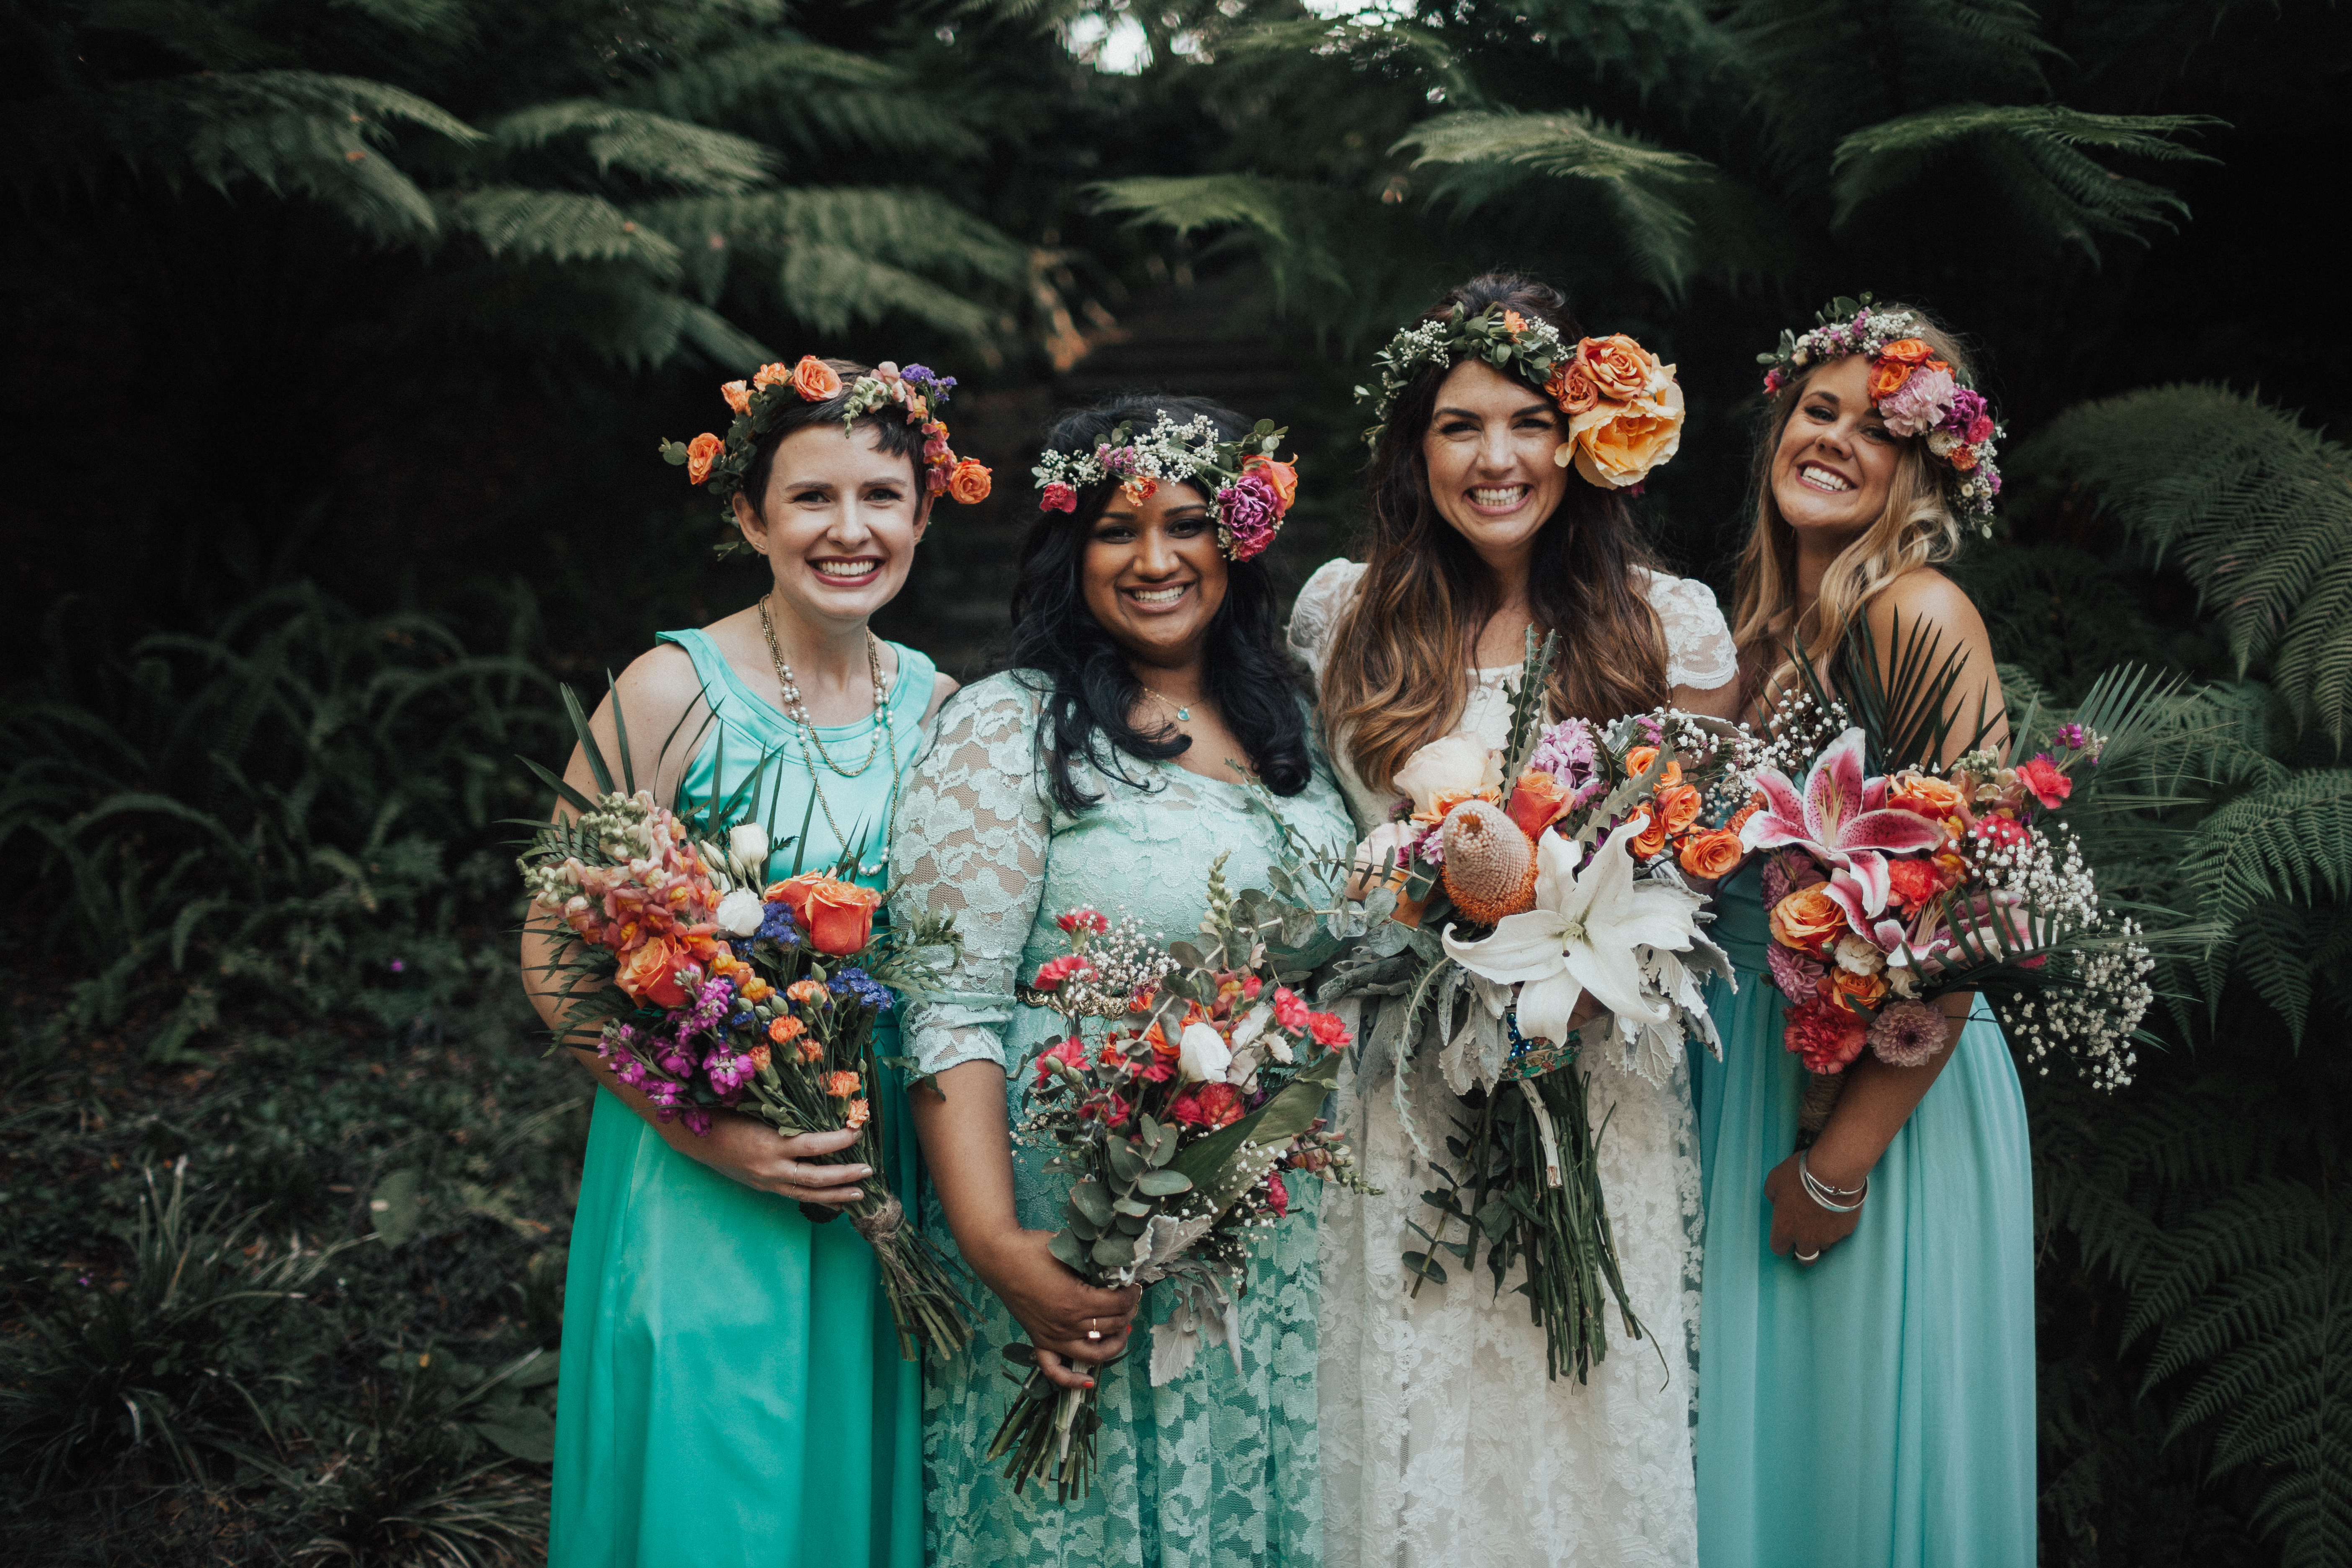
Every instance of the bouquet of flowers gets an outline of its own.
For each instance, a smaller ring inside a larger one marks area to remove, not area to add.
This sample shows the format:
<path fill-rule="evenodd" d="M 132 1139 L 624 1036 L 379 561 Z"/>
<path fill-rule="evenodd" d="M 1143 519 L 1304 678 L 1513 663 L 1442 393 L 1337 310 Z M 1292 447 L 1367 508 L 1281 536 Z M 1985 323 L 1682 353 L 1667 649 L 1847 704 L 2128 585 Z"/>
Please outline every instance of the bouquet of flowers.
<path fill-rule="evenodd" d="M 1286 1169 L 1352 1184 L 1350 1157 L 1318 1115 L 1350 1037 L 1334 1015 L 1315 1011 L 1273 976 L 1267 938 L 1284 923 L 1264 892 L 1228 896 L 1220 858 L 1211 868 L 1202 943 L 1150 944 L 1129 920 L 1115 926 L 1091 909 L 1059 915 L 1071 952 L 1044 963 L 1022 999 L 1065 1013 L 1070 1033 L 1039 1056 L 1021 1138 L 1056 1149 L 1046 1167 L 1070 1182 L 1052 1253 L 1090 1284 L 1109 1288 L 1167 1282 L 1179 1297 L 1167 1321 L 1154 1327 L 1149 1379 L 1160 1387 L 1188 1370 L 1204 1342 L 1224 1345 L 1240 1366 L 1240 1307 L 1252 1231 L 1278 1222 L 1290 1206 Z M 1100 1424 L 1095 1390 L 1062 1390 L 1036 1371 L 1034 1349 L 1018 1343 L 1003 1349 L 1008 1361 L 1033 1367 L 994 1437 L 988 1458 L 1010 1458 L 1005 1474 L 1018 1492 L 1029 1479 L 1049 1475 L 1062 1501 L 1087 1490 Z M 1088 1016 L 1112 1025 L 1091 1037 L 1083 1031 Z"/>
<path fill-rule="evenodd" d="M 541 826 L 519 863 L 535 915 L 569 943 L 551 967 L 562 975 L 566 1014 L 557 1037 L 601 1021 L 599 1055 L 622 1082 L 647 1096 L 662 1121 L 679 1119 L 697 1135 L 708 1134 L 714 1107 L 758 1117 L 786 1135 L 852 1128 L 862 1137 L 824 1162 L 872 1165 L 862 1200 L 840 1209 L 803 1205 L 813 1222 L 844 1214 L 875 1250 L 904 1357 L 915 1360 L 920 1339 L 950 1354 L 971 1338 L 951 1276 L 885 1184 L 874 1026 L 894 1003 L 892 988 L 929 985 L 952 960 L 956 938 L 950 924 L 920 913 L 906 932 L 875 931 L 879 894 L 836 875 L 811 872 L 767 884 L 770 834 L 755 821 L 719 829 L 727 803 L 665 808 L 647 792 L 617 790 L 592 744 L 589 756 L 604 793 L 593 802 L 551 777 L 577 815 Z"/>
<path fill-rule="evenodd" d="M 1532 1312 L 1546 1327 L 1549 1375 L 1573 1365 L 1580 1381 L 1606 1352 L 1600 1289 L 1605 1280 L 1630 1336 L 1643 1334 L 1624 1292 L 1598 1174 L 1580 1051 L 1612 1044 L 1636 1071 L 1667 1073 L 1689 1033 L 1721 1049 L 1700 988 L 1706 973 L 1731 976 L 1727 960 L 1702 931 L 1706 897 L 1688 883 L 1724 876 L 1742 859 L 1738 837 L 1717 826 L 1731 777 L 1714 722 L 1667 710 L 1596 727 L 1577 719 L 1544 725 L 1541 704 L 1557 639 L 1529 637 L 1504 750 L 1494 752 L 1467 732 L 1446 736 L 1414 753 L 1397 778 L 1412 797 L 1360 855 L 1408 935 L 1368 942 L 1342 964 L 1323 994 L 1357 991 L 1403 997 L 1384 1009 L 1374 1041 L 1403 1057 L 1429 1017 L 1443 1046 L 1439 1067 L 1468 1114 L 1445 1147 L 1463 1170 L 1440 1169 L 1437 1229 L 1415 1232 L 1472 1266 L 1482 1237 L 1497 1290 L 1514 1261 L 1526 1260 Z M 1610 1013 L 1601 1038 L 1587 1042 L 1570 1017 L 1587 994 Z M 1419 1279 L 1445 1280 L 1444 1266 L 1418 1249 L 1404 1256 Z M 1396 1103 L 1418 1145 L 1401 1066 Z M 1467 1229 L 1460 1243 L 1444 1239 L 1455 1221 Z"/>
<path fill-rule="evenodd" d="M 1945 1016 L 1929 1004 L 1949 992 L 1985 992 L 2031 1065 L 2064 1045 L 2088 1077 L 2109 1089 L 2127 1083 L 2136 1059 L 2130 1043 L 2153 996 L 2146 979 L 2155 963 L 2137 921 L 2103 910 L 2094 872 L 2062 814 L 2079 785 L 2115 748 L 2115 736 L 2080 719 L 2055 727 L 2047 748 L 2011 766 L 1982 744 L 1990 727 L 1981 714 L 1962 754 L 1948 766 L 1893 764 L 1887 758 L 1930 758 L 1944 752 L 1952 726 L 1942 715 L 1960 659 L 1931 666 L 1933 648 L 1915 635 L 1904 647 L 1891 694 L 1877 678 L 1866 626 L 1847 669 L 1859 673 L 1853 710 L 1817 687 L 1780 703 L 1769 734 L 1750 759 L 1751 799 L 1733 818 L 1746 848 L 1764 852 L 1761 879 L 1772 941 L 1767 953 L 1772 981 L 1788 1000 L 1782 1043 L 1812 1074 L 1800 1110 L 1799 1147 L 1818 1136 L 1844 1087 L 1843 1071 L 1867 1049 L 1893 1066 L 1923 1066 L 1948 1045 Z M 2108 730 L 2135 728 L 2141 701 L 2158 693 L 2129 670 L 2102 680 L 2080 710 Z"/>

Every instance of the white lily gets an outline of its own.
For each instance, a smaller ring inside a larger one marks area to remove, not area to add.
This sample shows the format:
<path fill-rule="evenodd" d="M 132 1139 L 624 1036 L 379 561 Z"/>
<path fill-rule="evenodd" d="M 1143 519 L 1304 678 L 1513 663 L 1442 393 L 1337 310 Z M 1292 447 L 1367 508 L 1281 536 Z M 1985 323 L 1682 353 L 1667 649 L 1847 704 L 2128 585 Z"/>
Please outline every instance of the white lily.
<path fill-rule="evenodd" d="M 1664 1024 L 1672 1015 L 1674 1005 L 1647 984 L 1636 947 L 1684 952 L 1691 946 L 1696 929 L 1690 900 L 1667 886 L 1636 882 L 1627 843 L 1648 825 L 1646 816 L 1638 815 L 1609 834 L 1580 877 L 1575 868 L 1579 847 L 1557 834 L 1545 834 L 1538 844 L 1535 910 L 1504 917 L 1488 938 L 1474 942 L 1456 942 L 1450 924 L 1443 939 L 1445 952 L 1466 969 L 1493 982 L 1519 984 L 1518 1026 L 1524 1037 L 1557 1041 L 1567 1039 L 1571 1014 L 1586 992 L 1622 1021 Z"/>

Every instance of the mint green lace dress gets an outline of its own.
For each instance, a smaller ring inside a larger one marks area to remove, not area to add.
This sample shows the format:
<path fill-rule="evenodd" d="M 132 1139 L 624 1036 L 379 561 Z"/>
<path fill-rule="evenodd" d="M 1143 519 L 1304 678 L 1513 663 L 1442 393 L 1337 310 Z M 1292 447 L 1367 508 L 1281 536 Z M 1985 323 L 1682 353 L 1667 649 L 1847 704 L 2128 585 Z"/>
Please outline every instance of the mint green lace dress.
<path fill-rule="evenodd" d="M 813 1226 L 792 1201 L 740 1185 L 673 1149 L 615 1096 L 597 1090 L 567 1268 L 549 1555 L 551 1568 L 702 1568 L 714 1564 L 825 1568 L 919 1568 L 920 1552 L 919 1366 L 901 1360 L 869 1247 L 843 1221 Z M 717 718 L 684 782 L 693 795 L 734 791 L 772 754 L 760 810 L 778 841 L 799 833 L 809 802 L 809 774 L 790 721 L 740 680 L 705 633 L 663 633 L 690 654 Z M 887 748 L 854 780 L 822 773 L 823 796 L 844 834 L 865 842 L 859 881 L 878 887 L 892 775 Z M 887 711 L 902 771 L 918 754 L 936 668 L 920 652 L 895 645 L 898 668 Z M 876 1100 L 892 1190 L 907 1195 L 915 1183 L 915 1150 L 902 1086 L 887 1068 Z M 877 733 L 872 719 L 817 731 L 837 763 L 855 768 Z M 829 866 L 843 850 L 821 810 L 811 815 L 805 866 Z M 772 875 L 789 874 L 794 851 L 787 846 L 770 863 Z M 880 1054 L 896 1053 L 886 1018 Z"/>
<path fill-rule="evenodd" d="M 1297 1184 L 1291 1216 L 1272 1229 L 1252 1266 L 1243 1312 L 1242 1373 L 1213 1345 L 1168 1386 L 1149 1386 L 1147 1342 L 1139 1330 L 1129 1354 L 1100 1373 L 1100 1466 L 1091 1495 L 1065 1505 L 1034 1484 L 1017 1498 L 984 1454 L 1013 1394 L 999 1348 L 1026 1336 L 992 1294 L 976 1290 L 976 1342 L 959 1362 L 932 1367 L 924 1397 L 925 1557 L 932 1563 L 1159 1568 L 1318 1563 L 1321 1554 L 1321 1501 L 1316 1426 L 1318 1183 Z M 982 1058 L 1006 1066 L 1009 1110 L 1017 1123 L 1036 1049 L 1057 1035 L 1059 1016 L 1015 1004 L 1013 985 L 1066 948 L 1054 916 L 1083 904 L 1178 938 L 1198 926 L 1210 862 L 1223 851 L 1229 886 L 1261 886 L 1281 847 L 1280 822 L 1318 850 L 1352 841 L 1348 811 L 1319 753 L 1308 788 L 1286 799 L 1161 764 L 1122 759 L 1142 789 L 1085 767 L 1077 774 L 1101 803 L 1074 816 L 1053 805 L 1034 743 L 1040 699 L 1014 671 L 977 683 L 953 697 L 909 785 L 894 848 L 895 902 L 953 909 L 966 942 L 953 1002 L 909 1009 L 908 1041 L 924 1072 Z M 1024 1226 L 1057 1229 L 1063 1189 L 1042 1172 L 1045 1150 L 1014 1150 L 1015 1200 Z M 943 1250 L 954 1250 L 935 1196 L 926 1195 L 923 1223 Z M 1138 1325 L 1166 1317 L 1162 1290 L 1148 1290 Z"/>

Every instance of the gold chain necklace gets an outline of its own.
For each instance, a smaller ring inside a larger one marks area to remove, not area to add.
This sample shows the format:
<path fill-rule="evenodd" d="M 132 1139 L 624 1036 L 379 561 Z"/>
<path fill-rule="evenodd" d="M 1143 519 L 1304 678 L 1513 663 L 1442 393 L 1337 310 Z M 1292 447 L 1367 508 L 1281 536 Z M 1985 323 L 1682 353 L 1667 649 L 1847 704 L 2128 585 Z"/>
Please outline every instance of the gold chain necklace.
<path fill-rule="evenodd" d="M 899 770 L 895 741 L 895 729 L 887 710 L 888 694 L 881 670 L 878 641 L 867 631 L 867 651 L 875 700 L 873 719 L 880 732 L 869 744 L 868 757 L 854 770 L 843 770 L 824 751 L 787 662 L 782 658 L 764 596 L 759 605 L 761 626 L 786 704 L 782 710 L 794 725 L 814 800 L 839 846 L 854 854 L 823 793 L 815 762 L 822 758 L 826 769 L 845 779 L 860 776 L 873 764 L 877 748 L 887 746 L 889 767 L 889 783 L 883 844 L 885 850 L 895 837 L 896 812 L 899 802 Z"/>
<path fill-rule="evenodd" d="M 1191 704 L 1180 705 L 1139 679 L 1138 684 L 1148 694 L 1157 699 L 1173 711 L 1176 721 L 1181 723 L 1192 721 Z"/>

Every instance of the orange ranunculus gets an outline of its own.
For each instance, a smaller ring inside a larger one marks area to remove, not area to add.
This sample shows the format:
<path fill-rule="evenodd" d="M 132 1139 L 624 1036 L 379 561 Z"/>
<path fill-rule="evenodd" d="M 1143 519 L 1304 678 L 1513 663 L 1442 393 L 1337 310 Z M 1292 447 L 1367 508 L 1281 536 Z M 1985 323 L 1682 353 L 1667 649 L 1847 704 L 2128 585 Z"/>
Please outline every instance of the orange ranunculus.
<path fill-rule="evenodd" d="M 830 1098 L 849 1099 L 857 1094 L 862 1087 L 859 1073 L 854 1070 L 837 1070 L 826 1075 L 822 1082 L 824 1091 Z"/>
<path fill-rule="evenodd" d="M 972 504 L 986 499 L 992 489 L 992 474 L 989 468 L 973 458 L 962 458 L 955 464 L 948 479 L 946 492 L 953 500 L 962 504 Z"/>
<path fill-rule="evenodd" d="M 1669 834 L 1678 837 L 1687 832 L 1696 822 L 1703 804 L 1699 792 L 1693 786 L 1686 784 L 1673 784 L 1659 789 L 1656 798 Z"/>
<path fill-rule="evenodd" d="M 1839 936 L 1847 931 L 1847 921 L 1843 910 L 1827 892 L 1825 884 L 1816 884 L 1789 892 L 1769 911 L 1769 922 L 1773 937 L 1783 944 L 1819 957 L 1825 956 Z"/>
<path fill-rule="evenodd" d="M 1629 404 L 1602 403 L 1570 420 L 1570 440 L 1554 452 L 1555 462 L 1564 466 L 1572 461 L 1579 474 L 1591 483 L 1605 489 L 1624 489 L 1639 483 L 1678 452 L 1685 414 L 1683 395 L 1677 384 L 1669 379 L 1661 392 Z"/>
<path fill-rule="evenodd" d="M 1630 842 L 1630 849 L 1635 857 L 1644 859 L 1663 852 L 1668 836 L 1663 815 L 1653 803 L 1644 803 L 1641 808 L 1647 814 L 1647 825 Z"/>
<path fill-rule="evenodd" d="M 1633 748 L 1627 753 L 1625 763 L 1628 778 L 1638 778 L 1655 762 L 1660 748 L 1644 745 Z M 1670 760 L 1654 784 L 1662 788 L 1679 784 L 1683 782 L 1678 762 Z"/>
<path fill-rule="evenodd" d="M 1530 768 L 1519 776 L 1506 811 L 1513 822 L 1532 839 L 1538 838 L 1566 805 L 1570 795 L 1550 773 Z"/>
<path fill-rule="evenodd" d="M 778 885 L 779 898 L 787 904 L 814 950 L 835 957 L 857 953 L 871 940 L 873 911 L 882 900 L 877 891 L 816 873 L 803 873 Z"/>
<path fill-rule="evenodd" d="M 1868 386 L 1868 395 L 1874 404 L 1884 401 L 1901 388 L 1910 376 L 1915 366 L 1898 360 L 1882 357 L 1873 363 Z"/>
<path fill-rule="evenodd" d="M 1681 867 L 1688 875 L 1702 879 L 1722 879 L 1738 867 L 1744 854 L 1738 833 L 1730 830 L 1707 830 L 1693 835 L 1685 841 L 1678 857 Z"/>
<path fill-rule="evenodd" d="M 824 402 L 839 395 L 843 384 L 839 374 L 823 361 L 813 355 L 804 355 L 794 366 L 791 374 L 792 384 L 804 401 Z"/>
<path fill-rule="evenodd" d="M 861 1098 L 852 1100 L 846 1109 L 845 1124 L 847 1129 L 856 1130 L 863 1127 L 870 1118 L 870 1110 L 867 1100 Z"/>
<path fill-rule="evenodd" d="M 687 468 L 690 482 L 698 485 L 707 481 L 714 464 L 723 450 L 723 442 L 716 436 L 707 432 L 698 435 L 688 443 Z"/>
<path fill-rule="evenodd" d="M 1879 351 L 1878 358 L 1913 365 L 1933 365 L 1933 352 L 1928 344 L 1922 340 L 1912 338 L 1895 341 L 1887 343 Z"/>
<path fill-rule="evenodd" d="M 751 407 L 751 386 L 744 381 L 739 379 L 723 384 L 720 390 L 725 400 L 732 411 L 739 415 L 749 414 Z"/>
<path fill-rule="evenodd" d="M 678 978 L 679 958 L 674 949 L 663 939 L 649 940 L 622 959 L 615 979 L 621 989 L 634 999 L 666 1007 L 679 1005 L 687 999 Z"/>
<path fill-rule="evenodd" d="M 1295 500 L 1297 483 L 1297 477 L 1294 467 L 1260 454 L 1244 458 L 1240 472 L 1244 475 L 1255 473 L 1262 476 L 1274 489 L 1280 511 L 1286 513 Z"/>
<path fill-rule="evenodd" d="M 1506 308 L 1501 322 L 1507 334 L 1515 339 L 1520 336 L 1526 329 L 1526 319 L 1518 312 Z"/>
<path fill-rule="evenodd" d="M 1831 991 L 1830 999 L 1850 1011 L 1857 1012 L 1864 1008 L 1875 1008 L 1885 1000 L 1889 987 L 1882 973 L 1861 974 L 1833 963 L 1829 970 Z"/>
<path fill-rule="evenodd" d="M 1659 363 L 1638 342 L 1621 333 L 1601 339 L 1583 338 L 1578 345 L 1577 359 L 1601 395 L 1621 402 L 1631 402 L 1652 391 Z"/>
<path fill-rule="evenodd" d="M 1580 362 L 1572 358 L 1558 363 L 1543 390 L 1553 398 L 1563 412 L 1572 416 L 1588 412 L 1599 402 L 1600 392 Z"/>

